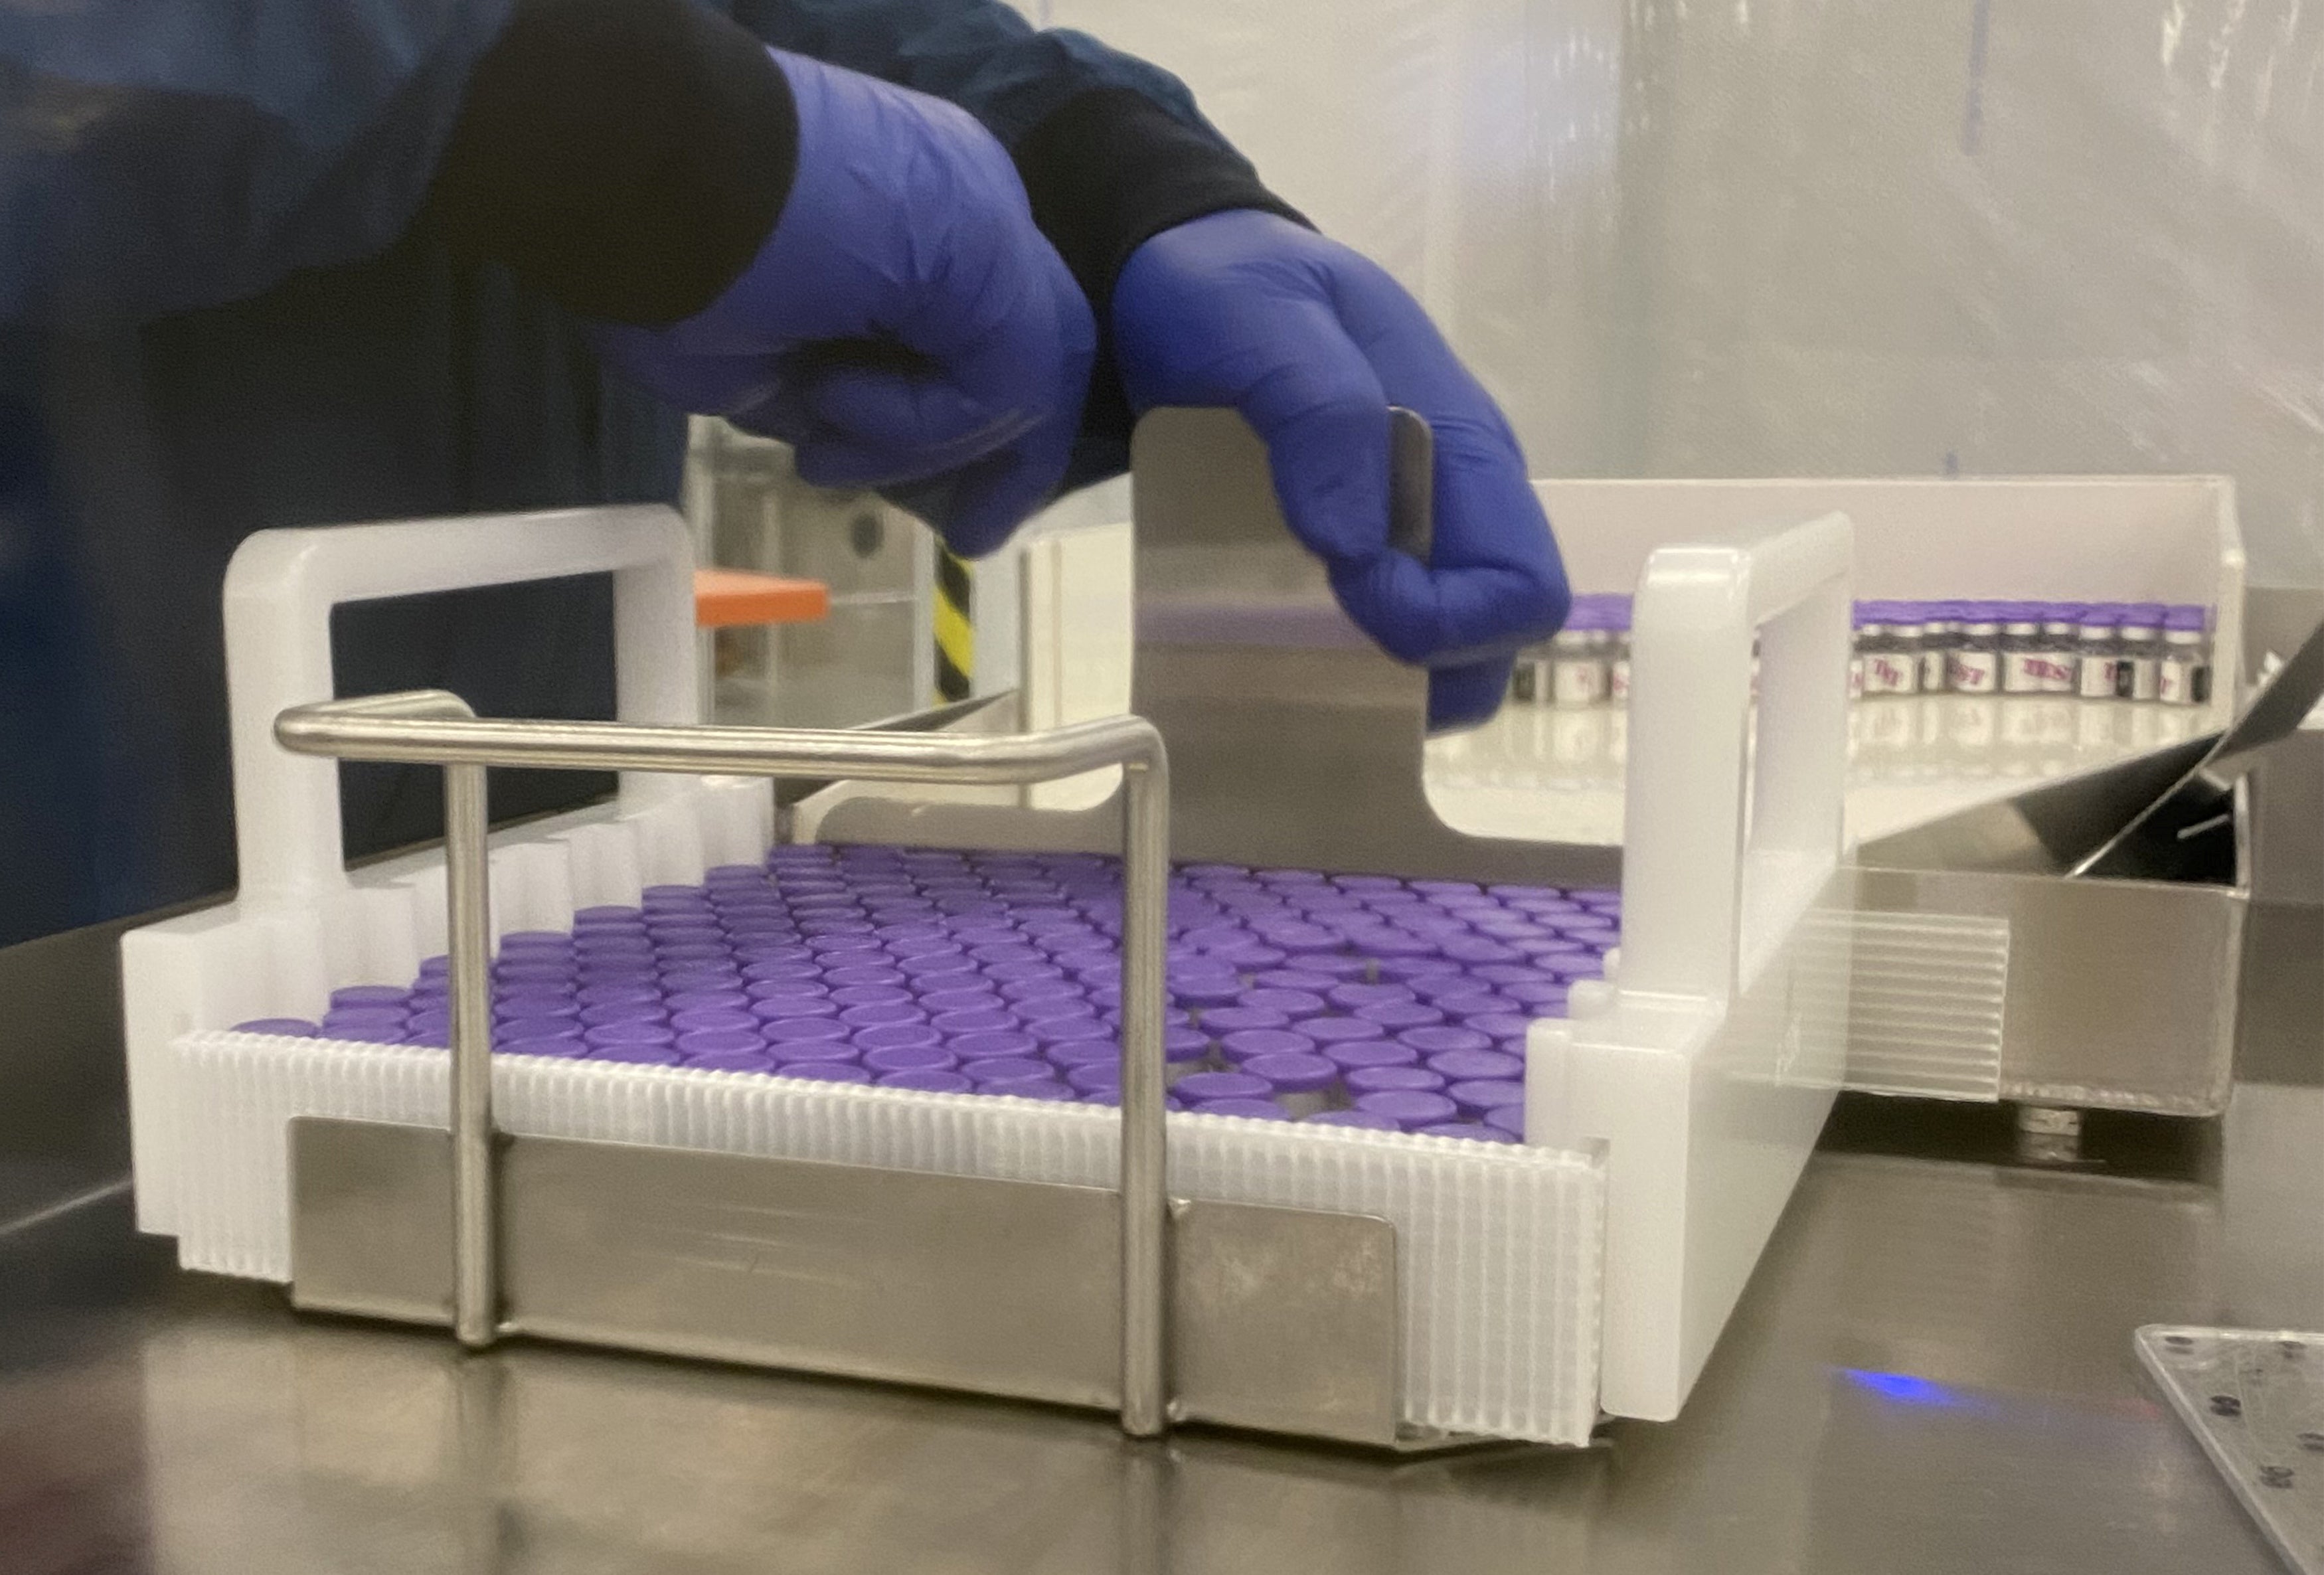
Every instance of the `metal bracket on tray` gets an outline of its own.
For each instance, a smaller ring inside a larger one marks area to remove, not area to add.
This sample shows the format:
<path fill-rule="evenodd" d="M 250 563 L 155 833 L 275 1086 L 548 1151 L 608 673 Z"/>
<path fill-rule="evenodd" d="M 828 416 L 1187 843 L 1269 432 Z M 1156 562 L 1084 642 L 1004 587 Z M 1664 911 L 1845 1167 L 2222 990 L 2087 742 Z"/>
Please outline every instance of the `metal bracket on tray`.
<path fill-rule="evenodd" d="M 1472 836 L 1446 825 L 1427 800 L 1423 776 L 1428 673 L 1386 657 L 1338 607 L 1320 561 L 1299 544 L 1282 518 L 1261 441 L 1235 411 L 1219 409 L 1158 409 L 1141 419 L 1132 438 L 1136 624 L 1130 711 L 1151 721 L 1168 748 L 1174 769 L 1174 852 L 1182 859 L 1448 879 L 1613 886 L 1620 880 L 1618 848 Z M 1055 811 L 861 797 L 831 805 L 815 834 L 820 841 L 1090 850 L 1104 846 L 1117 807 Z M 1391 411 L 1390 542 L 1424 561 L 1430 552 L 1433 450 L 1429 426 L 1410 410 Z"/>
<path fill-rule="evenodd" d="M 293 1295 L 298 1305 L 441 1323 L 473 1349 L 515 1332 L 1090 1405 L 1118 1404 L 1124 1431 L 1152 1436 L 1181 1415 L 1381 1443 L 1395 1441 L 1399 1366 L 1394 1230 L 1377 1218 L 1168 1200 L 1164 1124 L 1163 968 L 1171 807 L 1167 760 L 1157 730 L 1133 715 L 999 737 L 477 719 L 455 695 L 425 691 L 297 706 L 278 718 L 276 738 L 298 754 L 442 765 L 446 773 L 451 1043 L 449 1165 L 441 1130 L 306 1118 L 292 1122 Z M 493 1110 L 485 770 L 491 766 L 994 784 L 1034 782 L 1120 765 L 1124 864 L 1122 1095 L 1118 1198 L 1105 1190 L 499 1133 Z"/>

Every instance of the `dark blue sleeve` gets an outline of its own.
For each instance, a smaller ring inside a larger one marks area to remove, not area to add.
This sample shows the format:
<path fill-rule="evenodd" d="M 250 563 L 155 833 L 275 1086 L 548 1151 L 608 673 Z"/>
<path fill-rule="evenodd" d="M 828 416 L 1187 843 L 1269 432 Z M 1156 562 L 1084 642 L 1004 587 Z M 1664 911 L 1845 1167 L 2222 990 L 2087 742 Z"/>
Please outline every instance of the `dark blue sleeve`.
<path fill-rule="evenodd" d="M 973 112 L 1011 148 L 1078 94 L 1107 88 L 1131 90 L 1185 124 L 1199 129 L 1222 148 L 1226 144 L 1202 119 L 1185 84 L 1166 71 L 1073 30 L 1037 30 L 1001 0 L 735 0 L 734 17 L 770 45 L 878 77 L 954 102 Z"/>
<path fill-rule="evenodd" d="M 506 21 L 508 0 L 84 0 L 76 5 L 0 6 L 0 322 L 131 320 L 258 294 L 295 270 L 358 259 L 386 248 L 411 222 L 457 114 L 468 74 Z"/>

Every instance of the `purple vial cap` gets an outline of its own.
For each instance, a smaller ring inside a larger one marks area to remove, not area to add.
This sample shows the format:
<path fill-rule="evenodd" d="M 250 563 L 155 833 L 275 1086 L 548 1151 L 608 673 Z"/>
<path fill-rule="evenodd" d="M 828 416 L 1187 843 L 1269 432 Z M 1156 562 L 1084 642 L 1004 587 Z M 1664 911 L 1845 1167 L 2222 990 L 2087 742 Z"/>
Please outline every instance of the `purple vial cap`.
<path fill-rule="evenodd" d="M 1427 1067 L 1451 1082 L 1495 1079 L 1517 1080 L 1523 1076 L 1524 1063 L 1518 1056 L 1490 1050 L 1453 1050 L 1427 1057 Z"/>
<path fill-rule="evenodd" d="M 850 1034 L 849 1041 L 860 1053 L 868 1054 L 884 1048 L 925 1047 L 944 1044 L 944 1036 L 932 1027 L 923 1023 L 889 1025 L 855 1030 Z"/>
<path fill-rule="evenodd" d="M 1118 1094 L 1120 1082 L 1119 1064 L 1105 1062 L 1086 1064 L 1067 1068 L 1065 1073 L 1065 1080 L 1076 1092 L 1084 1095 L 1111 1091 Z"/>
<path fill-rule="evenodd" d="M 1001 1006 L 1003 998 L 987 983 L 979 980 L 973 988 L 954 985 L 920 993 L 918 998 L 919 1004 L 933 1016 L 940 1016 L 950 1012 L 993 1009 Z"/>
<path fill-rule="evenodd" d="M 1189 1027 L 1172 1027 L 1165 1029 L 1163 1041 L 1166 1061 L 1171 1064 L 1182 1064 L 1202 1060 L 1208 1052 L 1210 1037 L 1200 1029 Z"/>
<path fill-rule="evenodd" d="M 1352 1011 L 1363 1006 L 1415 999 L 1417 991 L 1414 986 L 1397 982 L 1378 983 L 1343 983 L 1333 986 L 1327 994 L 1331 1004 L 1343 1010 Z"/>
<path fill-rule="evenodd" d="M 1443 1022 L 1446 1014 L 1440 1009 L 1416 1001 L 1383 1001 L 1358 1009 L 1353 1015 L 1389 1031 L 1397 1031 Z"/>
<path fill-rule="evenodd" d="M 1299 1024 L 1297 1031 L 1306 1035 L 1320 1045 L 1372 1041 L 1381 1037 L 1384 1031 L 1377 1025 L 1360 1018 L 1342 1017 L 1326 1017 L 1308 1019 Z"/>
<path fill-rule="evenodd" d="M 1330 974 L 1314 972 L 1298 965 L 1260 972 L 1251 981 L 1254 988 L 1272 990 L 1289 990 L 1321 995 L 1332 990 L 1338 981 Z"/>
<path fill-rule="evenodd" d="M 1240 1064 L 1256 1056 L 1286 1054 L 1313 1055 L 1316 1048 L 1314 1041 L 1304 1034 L 1288 1028 L 1250 1028 L 1224 1034 L 1218 1041 L 1221 1052 L 1229 1061 Z"/>
<path fill-rule="evenodd" d="M 1015 1082 L 1054 1076 L 1054 1069 L 1045 1061 L 1030 1056 L 982 1057 L 964 1064 L 963 1069 L 980 1087 L 997 1082 Z"/>
<path fill-rule="evenodd" d="M 872 1074 L 860 1066 L 839 1061 L 798 1061 L 779 1065 L 777 1074 L 785 1077 L 818 1081 L 860 1084 L 868 1084 L 872 1081 Z"/>
<path fill-rule="evenodd" d="M 1457 1116 L 1457 1107 L 1452 1100 L 1437 1093 L 1411 1089 L 1399 1089 L 1361 1093 L 1355 1100 L 1355 1109 L 1389 1118 L 1408 1130 L 1452 1120 Z"/>
<path fill-rule="evenodd" d="M 579 1021 L 586 1027 L 595 1027 L 625 1022 L 662 1022 L 669 1015 L 658 997 L 644 999 L 613 1002 L 585 1008 L 579 1015 Z"/>
<path fill-rule="evenodd" d="M 1046 1045 L 1056 1045 L 1077 1042 L 1094 1041 L 1111 1044 L 1116 1039 L 1115 1028 L 1100 1018 L 1077 1016 L 1038 1020 L 1030 1023 L 1025 1030 L 1038 1042 Z"/>
<path fill-rule="evenodd" d="M 1261 988 L 1244 990 L 1238 999 L 1243 1009 L 1277 1011 L 1293 1020 L 1322 1015 L 1327 1009 L 1327 1003 L 1322 996 L 1310 991 Z"/>
<path fill-rule="evenodd" d="M 750 1009 L 760 1019 L 770 1022 L 807 1018 L 835 1018 L 842 1009 L 825 996 L 796 994 L 761 997 L 753 1002 Z"/>
<path fill-rule="evenodd" d="M 1405 956 L 1382 955 L 1377 969 L 1381 980 L 1409 982 L 1422 978 L 1460 974 L 1461 965 L 1434 954 L 1431 946 L 1425 953 Z"/>
<path fill-rule="evenodd" d="M 1246 1074 L 1264 1078 L 1277 1093 L 1305 1093 L 1318 1091 L 1338 1081 L 1339 1066 L 1322 1055 L 1296 1053 L 1275 1053 L 1251 1056 L 1240 1064 Z"/>
<path fill-rule="evenodd" d="M 324 1039 L 352 1043 L 383 1044 L 398 1044 L 405 1042 L 408 1030 L 401 1025 L 364 1025 L 335 1027 L 326 1022 L 318 1036 Z"/>
<path fill-rule="evenodd" d="M 1562 1012 L 1568 1003 L 1568 987 L 1563 983 L 1545 981 L 1512 984 L 1505 987 L 1508 998 L 1517 1004 L 1542 1013 L 1552 1014 Z"/>
<path fill-rule="evenodd" d="M 1415 1065 L 1376 1065 L 1345 1070 L 1342 1081 L 1351 1095 L 1392 1091 L 1436 1091 L 1443 1087 L 1447 1080 L 1432 1070 Z"/>
<path fill-rule="evenodd" d="M 742 1027 L 681 1029 L 674 1044 L 680 1053 L 689 1057 L 715 1055 L 745 1055 L 763 1057 L 763 1041 L 754 1030 Z"/>
<path fill-rule="evenodd" d="M 835 1018 L 785 1018 L 761 1022 L 761 1034 L 771 1045 L 800 1045 L 835 1042 L 844 1039 L 849 1034 L 848 1027 Z"/>
<path fill-rule="evenodd" d="M 958 1072 L 937 1067 L 888 1072 L 876 1078 L 878 1086 L 944 1093 L 963 1093 L 973 1089 L 972 1080 Z"/>
<path fill-rule="evenodd" d="M 570 1018 L 536 1017 L 507 1019 L 495 1024 L 493 1033 L 494 1041 L 537 1037 L 579 1036 L 583 1029 L 577 1021 Z"/>
<path fill-rule="evenodd" d="M 504 984 L 529 985 L 545 985 L 569 984 L 576 975 L 576 967 L 569 962 L 525 961 L 495 964 L 492 971 L 493 979 Z"/>
<path fill-rule="evenodd" d="M 750 1031 L 755 1039 L 760 1020 L 749 1011 L 722 1008 L 675 1012 L 670 1018 L 671 1027 L 681 1033 L 692 1031 Z"/>
<path fill-rule="evenodd" d="M 1416 1135 L 1504 1144 L 1516 1144 L 1519 1140 L 1508 1133 L 1489 1125 L 1476 1122 L 1453 1121 L 1429 1124 L 1416 1128 Z"/>
<path fill-rule="evenodd" d="M 1525 1107 L 1522 1101 L 1515 1103 L 1495 1107 L 1487 1110 L 1482 1118 L 1484 1124 L 1522 1141 L 1524 1136 Z"/>
<path fill-rule="evenodd" d="M 965 1033 L 1019 1027 L 1019 1019 L 1011 1012 L 996 1008 L 983 1009 L 947 1011 L 936 1016 L 931 1025 L 946 1036 Z"/>
<path fill-rule="evenodd" d="M 1286 1014 L 1273 1010 L 1236 1006 L 1220 1008 L 1204 1011 L 1201 1020 L 1203 1028 L 1215 1036 L 1240 1031 L 1288 1027 L 1291 1019 Z"/>
<path fill-rule="evenodd" d="M 1449 1024 L 1422 1025 L 1402 1030 L 1395 1036 L 1397 1040 L 1427 1056 L 1459 1051 L 1489 1051 L 1494 1044 L 1490 1036 L 1480 1030 Z"/>
<path fill-rule="evenodd" d="M 949 1050 L 940 1045 L 914 1047 L 899 1047 L 867 1051 L 862 1057 L 862 1064 L 874 1073 L 951 1070 L 957 1064 L 957 1057 Z"/>
<path fill-rule="evenodd" d="M 608 1024 L 587 1028 L 581 1036 L 595 1049 L 625 1045 L 668 1045 L 674 1043 L 676 1036 L 673 1029 L 660 1023 L 631 1021 Z"/>
<path fill-rule="evenodd" d="M 832 968 L 825 972 L 825 980 L 835 991 L 845 989 L 879 988 L 900 989 L 908 977 L 899 970 L 884 966 L 850 965 Z"/>
<path fill-rule="evenodd" d="M 1221 1009 L 1231 1007 L 1242 994 L 1242 988 L 1237 977 L 1231 973 L 1218 978 L 1186 981 L 1174 981 L 1167 986 L 1170 998 L 1180 1005 L 1194 1008 Z"/>
<path fill-rule="evenodd" d="M 679 1055 L 671 1045 L 640 1043 L 623 1043 L 592 1046 L 587 1058 L 595 1061 L 647 1064 L 676 1065 L 682 1060 Z"/>
<path fill-rule="evenodd" d="M 977 1030 L 946 1036 L 931 1027 L 932 1042 L 944 1042 L 963 1062 L 1003 1057 L 1030 1057 L 1038 1051 L 1038 1043 L 1032 1035 L 1020 1029 L 1008 1028 Z"/>
<path fill-rule="evenodd" d="M 1305 1118 L 1302 1124 L 1387 1131 L 1401 1131 L 1399 1124 L 1389 1117 L 1359 1110 L 1335 1110 L 1318 1112 Z"/>
<path fill-rule="evenodd" d="M 883 985 L 850 985 L 834 989 L 829 997 L 844 1009 L 869 1006 L 912 1006 L 918 999 L 911 991 L 899 986 Z"/>
<path fill-rule="evenodd" d="M 2167 630 L 2203 631 L 2209 625 L 2209 611 L 2205 606 L 2191 604 L 2180 604 L 2169 607 L 2164 613 L 2162 626 Z"/>
<path fill-rule="evenodd" d="M 1043 1053 L 1053 1065 L 1062 1068 L 1088 1064 L 1119 1064 L 1121 1052 L 1111 1038 L 1072 1041 L 1048 1045 Z"/>
<path fill-rule="evenodd" d="M 576 928 L 581 928 L 631 925 L 642 921 L 642 911 L 640 907 L 617 905 L 601 905 L 581 908 L 573 915 Z"/>
<path fill-rule="evenodd" d="M 1419 1053 L 1407 1045 L 1382 1040 L 1332 1044 L 1322 1047 L 1320 1053 L 1345 1073 L 1367 1068 L 1393 1067 L 1417 1067 L 1420 1062 Z"/>
<path fill-rule="evenodd" d="M 1496 1045 L 1506 1048 L 1522 1045 L 1532 1020 L 1525 1014 L 1503 1012 L 1475 1015 L 1463 1019 L 1463 1026 L 1489 1036 Z"/>
<path fill-rule="evenodd" d="M 315 1037 L 318 1033 L 317 1024 L 309 1020 L 292 1018 L 270 1018 L 246 1020 L 235 1025 L 232 1031 L 298 1037 Z"/>
<path fill-rule="evenodd" d="M 339 988 L 331 991 L 328 1003 L 331 1009 L 377 1008 L 402 1009 L 409 1001 L 410 990 L 402 987 L 377 984 L 360 984 Z"/>
<path fill-rule="evenodd" d="M 1271 1092 L 1272 1086 L 1265 1079 L 1237 1072 L 1208 1072 L 1188 1074 L 1174 1085 L 1173 1091 L 1188 1101 L 1238 1098 L 1263 1098 Z"/>
<path fill-rule="evenodd" d="M 1460 1106 L 1466 1116 L 1480 1119 L 1495 1109 L 1514 1105 L 1521 1107 L 1525 1098 L 1525 1087 L 1521 1082 L 1496 1079 L 1454 1081 L 1443 1091 Z"/>
<path fill-rule="evenodd" d="M 918 1005 L 889 1003 L 846 1007 L 840 1014 L 840 1021 L 853 1030 L 905 1024 L 916 1024 L 928 1021 L 929 1014 Z"/>
<path fill-rule="evenodd" d="M 706 1009 L 739 1009 L 747 1007 L 750 997 L 741 989 L 727 987 L 683 990 L 669 994 L 666 1004 L 674 1012 Z"/>

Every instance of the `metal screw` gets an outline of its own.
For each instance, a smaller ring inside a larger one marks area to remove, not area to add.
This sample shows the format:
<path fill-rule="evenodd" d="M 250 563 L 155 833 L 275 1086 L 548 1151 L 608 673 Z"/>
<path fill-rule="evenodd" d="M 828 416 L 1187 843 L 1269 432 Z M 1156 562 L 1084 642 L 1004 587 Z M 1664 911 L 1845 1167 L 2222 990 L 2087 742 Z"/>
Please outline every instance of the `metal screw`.
<path fill-rule="evenodd" d="M 2194 1341 L 2192 1336 L 2173 1333 L 2163 1336 L 2163 1343 L 2171 1349 L 2182 1351 L 2193 1349 Z"/>
<path fill-rule="evenodd" d="M 2259 1468 L 2259 1478 L 2264 1486 L 2279 1488 L 2288 1488 L 2293 1486 L 2295 1475 L 2292 1467 L 2279 1465 L 2264 1465 Z"/>
<path fill-rule="evenodd" d="M 2242 1415 L 2243 1406 L 2239 1398 L 2230 1395 L 2221 1394 L 2209 1396 L 2209 1408 L 2213 1414 L 2224 1417 L 2236 1417 Z"/>
<path fill-rule="evenodd" d="M 2295 1436 L 2297 1441 L 2304 1450 L 2313 1452 L 2324 1452 L 2324 1431 L 2302 1431 Z"/>

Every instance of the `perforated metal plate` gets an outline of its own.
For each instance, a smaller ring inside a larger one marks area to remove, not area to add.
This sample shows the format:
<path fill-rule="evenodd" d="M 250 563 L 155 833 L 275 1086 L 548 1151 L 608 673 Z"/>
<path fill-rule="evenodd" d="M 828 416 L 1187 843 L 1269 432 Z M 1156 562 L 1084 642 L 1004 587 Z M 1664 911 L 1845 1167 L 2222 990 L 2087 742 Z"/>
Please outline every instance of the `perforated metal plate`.
<path fill-rule="evenodd" d="M 2135 1338 L 2138 1354 L 2184 1422 L 2289 1564 L 2305 1575 L 2324 1575 L 2324 1333 L 2155 1325 L 2140 1328 Z"/>

